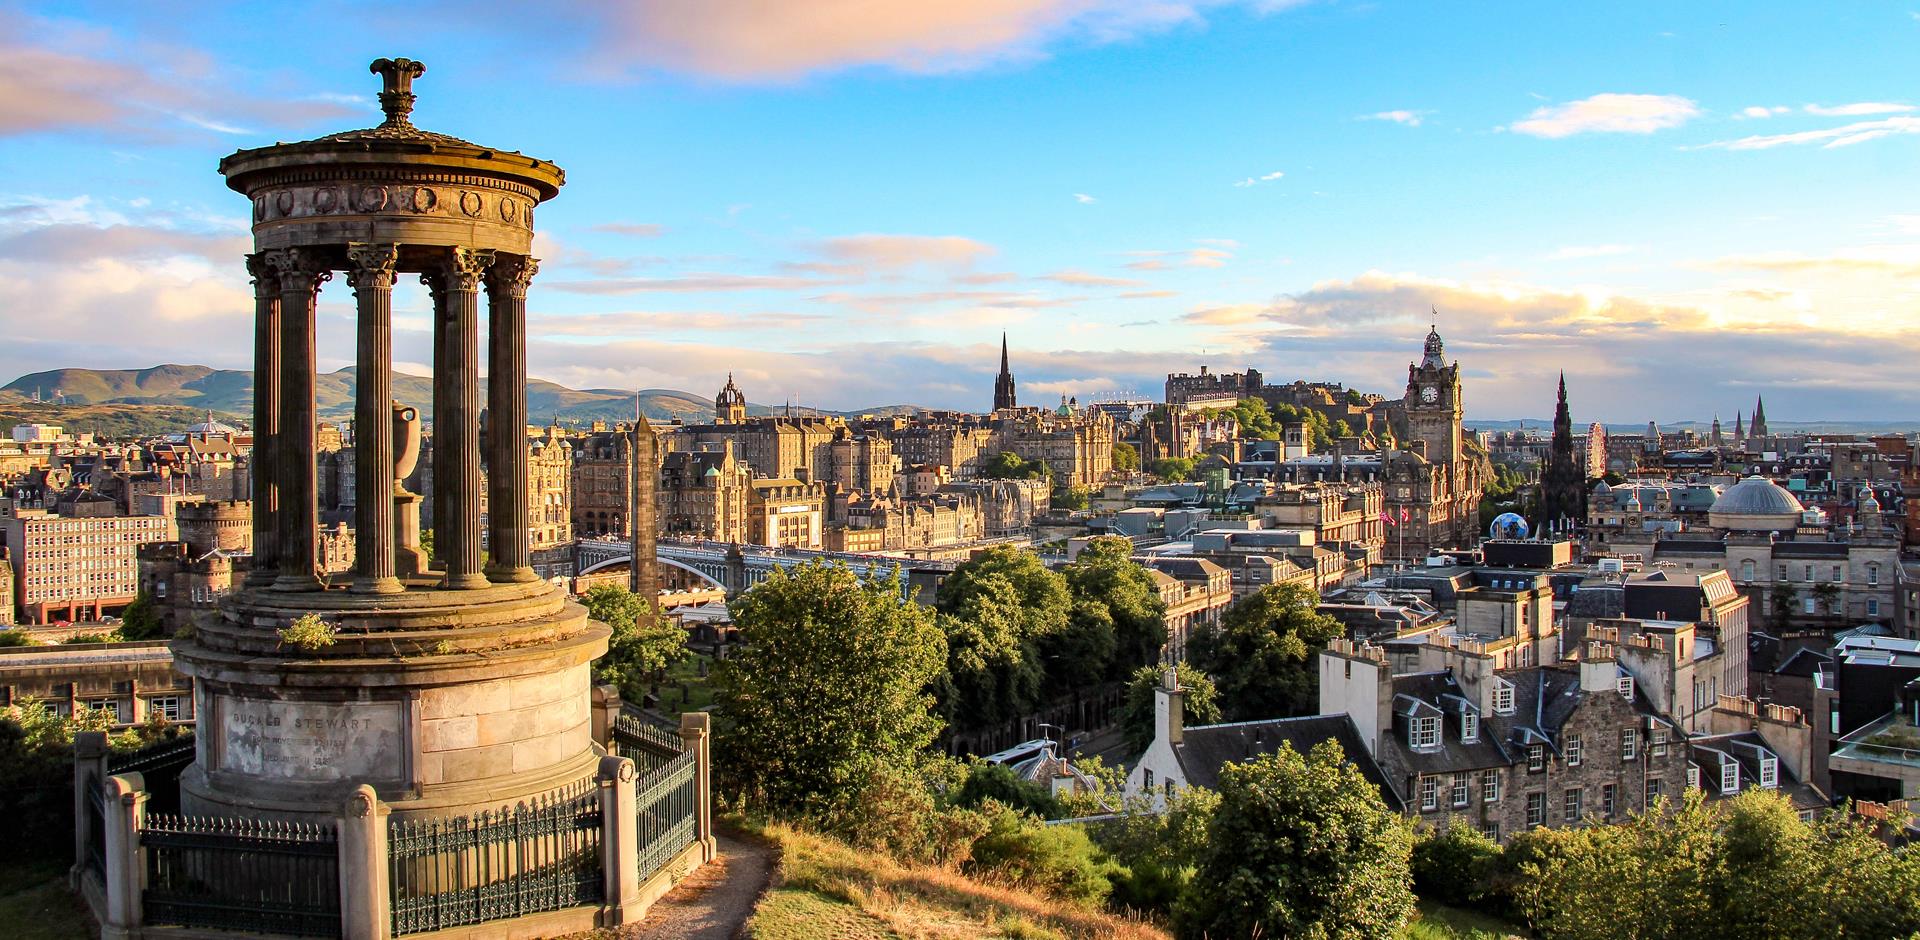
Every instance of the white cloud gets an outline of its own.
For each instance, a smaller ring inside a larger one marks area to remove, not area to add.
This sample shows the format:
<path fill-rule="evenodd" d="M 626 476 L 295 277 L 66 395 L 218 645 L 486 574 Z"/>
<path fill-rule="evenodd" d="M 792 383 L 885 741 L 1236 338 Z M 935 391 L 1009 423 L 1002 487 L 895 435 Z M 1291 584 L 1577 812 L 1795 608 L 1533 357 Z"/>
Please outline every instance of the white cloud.
<path fill-rule="evenodd" d="M 1856 122 L 1832 128 L 1775 135 L 1756 135 L 1738 139 L 1712 142 L 1688 149 L 1761 150 L 1790 145 L 1821 144 L 1821 149 L 1836 149 L 1888 136 L 1920 133 L 1920 117 L 1902 116 L 1870 121 Z"/>
<path fill-rule="evenodd" d="M 1359 116 L 1359 120 L 1370 120 L 1387 121 L 1413 127 L 1421 126 L 1427 111 L 1402 109 L 1377 112 Z"/>
<path fill-rule="evenodd" d="M 1807 113 L 1822 116 L 1849 117 L 1905 113 L 1915 111 L 1916 107 L 1911 105 L 1883 102 L 1857 102 L 1833 106 L 1806 105 L 1804 109 Z"/>
<path fill-rule="evenodd" d="M 1233 185 L 1237 187 L 1249 187 L 1283 178 L 1285 174 L 1281 171 L 1275 171 L 1256 177 L 1250 177 L 1237 182 Z"/>
<path fill-rule="evenodd" d="M 962 236 L 932 236 L 870 233 L 826 239 L 820 246 L 821 253 L 835 260 L 882 269 L 898 269 L 924 265 L 943 267 L 964 267 L 996 252 L 993 246 Z"/>
<path fill-rule="evenodd" d="M 1145 282 L 1133 279 L 1121 278 L 1094 274 L 1080 270 L 1068 269 L 1044 275 L 1042 279 L 1072 286 L 1096 287 L 1100 286 L 1123 287 L 1138 287 L 1145 286 Z"/>
<path fill-rule="evenodd" d="M 1791 108 L 1783 106 L 1748 106 L 1735 115 L 1736 119 L 1740 118 L 1763 119 L 1790 112 Z"/>
<path fill-rule="evenodd" d="M 1644 134 L 1679 126 L 1702 113 L 1696 103 L 1684 97 L 1669 95 L 1602 93 L 1577 101 L 1538 108 L 1526 118 L 1511 125 L 1511 131 L 1532 136 L 1556 139 L 1584 133 L 1631 133 Z"/>
<path fill-rule="evenodd" d="M 1126 252 L 1140 259 L 1129 263 L 1124 266 L 1134 270 L 1163 270 L 1173 268 L 1221 268 L 1234 256 L 1230 251 L 1215 247 L 1198 247 L 1177 251 L 1151 250 Z"/>
<path fill-rule="evenodd" d="M 1081 204 L 1091 204 L 1096 202 L 1097 200 L 1094 196 L 1083 193 L 1074 193 L 1073 197 L 1075 201 Z"/>

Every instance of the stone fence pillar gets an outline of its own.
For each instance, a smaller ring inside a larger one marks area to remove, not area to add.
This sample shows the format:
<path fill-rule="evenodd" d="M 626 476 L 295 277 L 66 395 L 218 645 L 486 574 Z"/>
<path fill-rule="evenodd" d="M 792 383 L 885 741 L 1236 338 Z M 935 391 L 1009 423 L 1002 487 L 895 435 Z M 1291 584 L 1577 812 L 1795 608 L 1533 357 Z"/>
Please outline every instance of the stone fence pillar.
<path fill-rule="evenodd" d="M 101 927 L 101 940 L 125 940 L 138 936 L 143 922 L 142 889 L 144 867 L 139 840 L 147 799 L 143 778 L 138 772 L 107 777 L 102 784 L 106 796 L 104 885 L 107 902 L 107 916 Z"/>
<path fill-rule="evenodd" d="M 607 926 L 637 922 L 644 917 L 647 908 L 640 896 L 638 828 L 634 764 L 630 759 L 609 755 L 601 760 L 598 774 L 602 815 L 602 850 Z"/>
<path fill-rule="evenodd" d="M 617 718 L 621 710 L 621 698 L 617 687 L 611 684 L 602 684 L 592 687 L 590 716 L 592 738 L 605 749 L 608 754 L 617 754 L 617 749 L 612 737 Z"/>
<path fill-rule="evenodd" d="M 712 809 L 713 794 L 711 780 L 710 743 L 710 716 L 703 712 L 682 713 L 680 733 L 686 750 L 696 754 L 695 799 L 696 840 L 702 848 L 702 863 L 712 861 L 717 855 L 717 844 L 713 832 Z"/>
<path fill-rule="evenodd" d="M 387 940 L 391 934 L 391 914 L 387 822 L 390 808 L 380 801 L 373 787 L 362 784 L 347 798 L 336 821 L 342 940 Z"/>
<path fill-rule="evenodd" d="M 109 751 L 106 732 L 98 731 L 81 731 L 74 736 L 74 758 L 73 812 L 75 828 L 74 863 L 69 875 L 70 886 L 78 891 L 85 871 L 90 847 L 102 834 L 95 832 L 90 805 L 97 790 L 107 780 Z"/>

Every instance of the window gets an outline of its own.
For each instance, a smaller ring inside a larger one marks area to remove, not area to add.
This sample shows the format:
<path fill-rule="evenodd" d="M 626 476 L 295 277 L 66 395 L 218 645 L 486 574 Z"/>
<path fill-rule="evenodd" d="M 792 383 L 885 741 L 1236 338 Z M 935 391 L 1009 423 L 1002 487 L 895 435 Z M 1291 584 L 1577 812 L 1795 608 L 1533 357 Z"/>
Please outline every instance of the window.
<path fill-rule="evenodd" d="M 1579 737 L 1569 737 L 1566 741 L 1564 752 L 1565 756 L 1565 763 L 1570 767 L 1578 766 L 1582 759 L 1582 743 Z"/>
<path fill-rule="evenodd" d="M 1637 760 L 1638 738 L 1636 729 L 1629 728 L 1622 730 L 1620 739 L 1621 759 L 1625 761 Z"/>
<path fill-rule="evenodd" d="M 1462 741 L 1470 743 L 1478 740 L 1478 715 L 1471 712 L 1463 711 L 1461 715 L 1461 735 Z"/>
<path fill-rule="evenodd" d="M 1529 773 L 1539 773 L 1545 771 L 1545 749 L 1543 745 L 1536 744 L 1529 747 L 1527 751 L 1527 768 Z"/>
<path fill-rule="evenodd" d="M 1500 784 L 1498 772 L 1494 770 L 1482 771 L 1481 778 L 1481 797 L 1484 803 L 1492 804 L 1498 802 L 1500 795 Z"/>
<path fill-rule="evenodd" d="M 1657 758 L 1664 758 L 1668 754 L 1669 735 L 1668 730 L 1662 727 L 1653 729 L 1650 733 L 1650 743 L 1649 747 L 1650 757 Z"/>
<path fill-rule="evenodd" d="M 1500 838 L 1500 828 L 1498 823 L 1489 823 L 1482 827 L 1481 831 L 1488 839 L 1497 843 Z"/>
<path fill-rule="evenodd" d="M 1831 567 L 1831 576 L 1830 580 L 1835 581 L 1839 581 L 1843 580 L 1842 568 L 1838 564 Z"/>
<path fill-rule="evenodd" d="M 1546 805 L 1546 796 L 1544 792 L 1532 792 L 1527 794 L 1526 803 L 1526 822 L 1529 827 L 1538 827 L 1545 825 Z"/>
<path fill-rule="evenodd" d="M 1879 616 L 1879 603 L 1877 599 L 1866 599 L 1865 605 L 1866 607 L 1866 612 L 1868 616 Z"/>
<path fill-rule="evenodd" d="M 1814 614 L 1816 611 L 1816 598 L 1810 595 L 1802 599 L 1803 612 L 1807 614 Z"/>
<path fill-rule="evenodd" d="M 1618 676 L 1616 683 L 1616 688 L 1620 695 L 1630 700 L 1633 696 L 1633 678 L 1629 675 Z"/>
<path fill-rule="evenodd" d="M 1602 786 L 1602 812 L 1606 818 L 1611 819 L 1616 816 L 1617 808 L 1617 785 L 1609 783 Z"/>
<path fill-rule="evenodd" d="M 1460 773 L 1453 776 L 1451 795 L 1451 804 L 1455 807 L 1466 807 L 1470 801 L 1470 774 Z"/>
<path fill-rule="evenodd" d="M 1814 580 L 1814 568 L 1812 564 L 1807 564 L 1803 566 L 1803 580 L 1810 582 Z"/>
<path fill-rule="evenodd" d="M 1687 787 L 1691 789 L 1699 789 L 1701 785 L 1701 771 L 1698 765 L 1689 763 L 1687 770 Z"/>
<path fill-rule="evenodd" d="M 1870 586 L 1874 586 L 1878 584 L 1879 580 L 1879 565 L 1871 563 L 1866 566 L 1866 583 Z"/>
<path fill-rule="evenodd" d="M 1778 564 L 1778 576 L 1777 580 L 1784 581 L 1788 580 L 1789 576 L 1788 566 L 1784 563 Z"/>
<path fill-rule="evenodd" d="M 1741 579 L 1744 581 L 1750 581 L 1754 580 L 1755 574 L 1755 564 L 1753 560 L 1749 559 L 1741 562 Z"/>
<path fill-rule="evenodd" d="M 1778 759 L 1771 756 L 1762 756 L 1760 763 L 1759 786 L 1765 789 L 1776 789 L 1778 782 Z"/>
<path fill-rule="evenodd" d="M 157 713 L 169 722 L 177 722 L 180 718 L 180 702 L 178 698 L 173 696 L 151 698 L 148 702 L 148 707 L 151 712 Z"/>
<path fill-rule="evenodd" d="M 1163 788 L 1165 796 L 1169 798 L 1173 797 L 1175 793 L 1175 782 L 1170 779 L 1163 781 Z"/>
<path fill-rule="evenodd" d="M 1563 821 L 1570 823 L 1574 823 L 1580 820 L 1582 813 L 1583 790 L 1579 788 L 1570 788 L 1564 791 L 1563 800 Z"/>
<path fill-rule="evenodd" d="M 1423 749 L 1434 748 L 1440 744 L 1439 723 L 1439 717 L 1413 718 L 1411 726 L 1411 735 L 1410 746 L 1415 749 Z"/>
<path fill-rule="evenodd" d="M 1661 780 L 1656 777 L 1647 777 L 1644 784 L 1644 805 L 1649 808 L 1661 797 Z"/>
<path fill-rule="evenodd" d="M 1723 760 L 1721 768 L 1721 778 L 1720 787 L 1723 794 L 1731 795 L 1738 791 L 1739 781 L 1739 765 L 1731 760 Z"/>
<path fill-rule="evenodd" d="M 1496 676 L 1494 680 L 1493 697 L 1493 709 L 1496 715 L 1513 715 L 1515 710 L 1515 694 L 1514 686 L 1509 682 Z"/>
<path fill-rule="evenodd" d="M 1150 791 L 1154 788 L 1154 774 L 1151 768 L 1143 768 L 1143 790 Z"/>
<path fill-rule="evenodd" d="M 1422 776 L 1419 783 L 1420 795 L 1420 804 L 1422 811 L 1432 811 L 1438 808 L 1439 803 L 1438 790 L 1438 778 L 1434 776 Z"/>

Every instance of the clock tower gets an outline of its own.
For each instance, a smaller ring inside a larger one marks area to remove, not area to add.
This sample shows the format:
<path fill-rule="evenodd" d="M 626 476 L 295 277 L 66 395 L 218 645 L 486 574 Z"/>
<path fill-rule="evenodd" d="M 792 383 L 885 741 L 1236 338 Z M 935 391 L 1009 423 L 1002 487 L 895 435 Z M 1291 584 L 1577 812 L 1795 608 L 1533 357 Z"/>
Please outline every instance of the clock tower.
<path fill-rule="evenodd" d="M 1458 364 L 1445 362 L 1443 342 L 1435 327 L 1426 337 L 1423 357 L 1419 363 L 1410 365 L 1405 401 L 1409 439 L 1426 440 L 1428 460 L 1437 465 L 1448 466 L 1461 459 L 1463 454 L 1461 423 L 1463 412 Z"/>

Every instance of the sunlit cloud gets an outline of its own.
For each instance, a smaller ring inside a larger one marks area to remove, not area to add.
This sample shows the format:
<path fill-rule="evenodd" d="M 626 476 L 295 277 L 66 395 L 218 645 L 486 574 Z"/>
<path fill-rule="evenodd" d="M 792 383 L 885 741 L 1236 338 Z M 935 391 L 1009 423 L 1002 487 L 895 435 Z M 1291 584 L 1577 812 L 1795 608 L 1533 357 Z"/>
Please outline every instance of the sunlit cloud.
<path fill-rule="evenodd" d="M 1578 101 L 1538 108 L 1526 118 L 1512 124 L 1510 129 L 1516 133 L 1543 138 L 1556 139 L 1586 133 L 1623 133 L 1646 134 L 1679 126 L 1703 113 L 1693 100 L 1674 95 L 1601 93 Z"/>
<path fill-rule="evenodd" d="M 1889 136 L 1920 133 L 1920 116 L 1903 116 L 1847 124 L 1837 127 L 1783 134 L 1750 136 L 1733 140 L 1715 141 L 1687 149 L 1722 149 L 1738 151 L 1771 149 L 1775 147 L 1819 144 L 1821 149 L 1835 149 L 1866 142 Z"/>
<path fill-rule="evenodd" d="M 1822 116 L 1837 116 L 1846 117 L 1904 113 L 1915 111 L 1916 106 L 1897 103 L 1877 102 L 1859 102 L 1833 106 L 1806 105 L 1804 109 L 1807 113 Z"/>
<path fill-rule="evenodd" d="M 1427 111 L 1399 109 L 1384 111 L 1362 115 L 1357 119 L 1364 120 L 1385 121 L 1411 127 L 1417 127 L 1422 124 Z"/>

